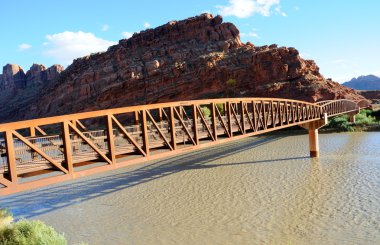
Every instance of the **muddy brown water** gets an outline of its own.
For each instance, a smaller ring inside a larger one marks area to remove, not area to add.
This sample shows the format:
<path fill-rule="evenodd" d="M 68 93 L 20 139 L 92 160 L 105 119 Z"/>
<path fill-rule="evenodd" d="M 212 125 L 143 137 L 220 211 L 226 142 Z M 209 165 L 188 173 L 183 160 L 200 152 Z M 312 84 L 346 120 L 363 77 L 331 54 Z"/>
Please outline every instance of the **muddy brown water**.
<path fill-rule="evenodd" d="M 380 132 L 320 134 L 321 157 L 315 160 L 308 157 L 308 135 L 274 135 L 248 138 L 219 146 L 166 159 L 129 167 L 35 190 L 0 198 L 0 206 L 10 208 L 17 218 L 23 217 L 42 220 L 64 233 L 70 244 L 82 241 L 91 244 L 361 244 L 380 244 Z"/>

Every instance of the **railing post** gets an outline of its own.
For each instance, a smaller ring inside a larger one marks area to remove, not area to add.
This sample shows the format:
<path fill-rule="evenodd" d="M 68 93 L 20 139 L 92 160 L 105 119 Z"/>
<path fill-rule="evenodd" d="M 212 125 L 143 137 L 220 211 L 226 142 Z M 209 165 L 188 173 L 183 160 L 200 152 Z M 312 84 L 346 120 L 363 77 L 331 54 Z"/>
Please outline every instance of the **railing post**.
<path fill-rule="evenodd" d="M 231 105 L 230 102 L 228 102 L 226 103 L 227 111 L 226 109 L 227 115 L 226 113 L 227 117 L 228 128 L 230 135 L 228 136 L 232 137 L 233 136 L 232 127 L 231 109 Z"/>
<path fill-rule="evenodd" d="M 213 102 L 210 104 L 211 108 L 211 116 L 212 124 L 213 132 L 214 140 L 217 141 L 217 137 L 218 135 L 217 131 L 216 118 L 215 106 L 216 106 L 214 102 Z"/>
<path fill-rule="evenodd" d="M 170 119 L 170 127 L 171 141 L 173 150 L 175 150 L 177 148 L 176 139 L 176 134 L 175 121 L 174 108 L 172 107 L 170 107 L 169 115 Z"/>
<path fill-rule="evenodd" d="M 271 125 L 273 129 L 275 126 L 275 117 L 274 106 L 274 102 L 272 99 L 270 102 L 270 109 L 269 109 L 271 112 Z"/>
<path fill-rule="evenodd" d="M 197 105 L 195 104 L 192 105 L 193 121 L 193 126 L 194 140 L 196 143 L 196 145 L 199 145 L 198 127 L 198 120 L 197 109 Z"/>
<path fill-rule="evenodd" d="M 158 110 L 159 114 L 158 112 L 159 119 L 159 123 L 161 130 L 163 127 L 163 111 L 162 113 L 163 108 L 160 107 Z"/>
<path fill-rule="evenodd" d="M 139 111 L 134 111 L 134 123 L 135 125 L 139 125 Z"/>
<path fill-rule="evenodd" d="M 64 167 L 67 169 L 69 174 L 73 174 L 74 170 L 73 167 L 72 148 L 70 136 L 69 126 L 67 122 L 63 122 L 61 126 L 62 130 L 64 154 L 64 158 L 65 160 L 63 166 Z"/>
<path fill-rule="evenodd" d="M 113 131 L 113 123 L 111 115 L 107 115 L 106 118 L 106 128 L 107 138 L 107 142 L 109 157 L 113 165 L 116 163 L 115 146 L 114 136 Z"/>
<path fill-rule="evenodd" d="M 148 133 L 148 129 L 146 117 L 146 112 L 144 108 L 141 112 L 142 116 L 141 114 L 142 133 L 143 145 L 143 149 L 146 154 L 147 157 L 149 157 L 149 142 L 148 137 L 149 137 Z"/>
<path fill-rule="evenodd" d="M 18 182 L 17 172 L 16 163 L 16 159 L 15 155 L 14 146 L 13 135 L 11 131 L 6 131 L 4 132 L 6 147 L 7 161 L 9 176 L 11 182 L 16 183 Z"/>
<path fill-rule="evenodd" d="M 244 103 L 242 100 L 240 103 L 241 114 L 241 118 L 242 132 L 243 130 L 242 134 L 245 134 L 246 133 L 245 120 L 245 114 L 244 107 Z"/>
<path fill-rule="evenodd" d="M 36 135 L 36 131 L 35 127 L 30 127 L 29 129 L 30 133 L 30 137 L 35 137 Z M 35 151 L 31 150 L 31 156 L 33 160 L 37 158 L 37 155 Z"/>
<path fill-rule="evenodd" d="M 29 129 L 30 133 L 30 137 L 35 137 L 36 135 L 35 127 L 30 127 Z"/>

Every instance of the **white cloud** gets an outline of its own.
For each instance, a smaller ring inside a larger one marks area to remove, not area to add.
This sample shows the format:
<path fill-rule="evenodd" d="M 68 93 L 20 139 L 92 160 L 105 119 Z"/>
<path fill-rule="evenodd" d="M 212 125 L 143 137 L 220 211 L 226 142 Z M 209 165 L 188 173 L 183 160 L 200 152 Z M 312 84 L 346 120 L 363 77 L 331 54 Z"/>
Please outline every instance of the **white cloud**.
<path fill-rule="evenodd" d="M 246 36 L 251 37 L 258 38 L 259 39 L 260 38 L 258 34 L 252 31 L 248 33 L 240 33 L 240 36 L 243 37 L 248 37 Z"/>
<path fill-rule="evenodd" d="M 128 39 L 128 38 L 132 37 L 133 33 L 129 32 L 122 32 L 122 35 L 123 37 Z"/>
<path fill-rule="evenodd" d="M 47 42 L 44 43 L 44 54 L 51 57 L 55 58 L 60 64 L 65 65 L 69 65 L 73 60 L 73 59 L 87 55 L 91 53 L 104 51 L 110 46 L 116 44 L 116 42 L 105 40 L 97 37 L 92 33 L 86 33 L 81 31 L 75 32 L 66 31 L 64 32 L 50 35 L 46 35 Z"/>
<path fill-rule="evenodd" d="M 271 13 L 271 9 L 274 7 L 279 7 L 280 1 L 281 0 L 229 0 L 229 5 L 227 6 L 221 6 L 219 5 L 215 7 L 220 10 L 218 10 L 219 14 L 223 15 L 224 16 L 235 16 L 239 18 L 246 18 L 254 14 L 260 14 L 264 16 L 269 16 Z"/>
<path fill-rule="evenodd" d="M 287 14 L 285 12 L 281 11 L 281 7 L 279 6 L 278 5 L 275 9 L 276 13 L 277 13 L 284 17 L 287 17 Z"/>
<path fill-rule="evenodd" d="M 256 38 L 260 38 L 258 34 L 254 32 L 250 32 L 249 31 L 248 36 Z"/>
<path fill-rule="evenodd" d="M 22 45 L 21 43 L 18 47 L 18 50 L 21 51 L 23 51 L 31 48 L 32 46 L 28 44 L 24 43 Z"/>
<path fill-rule="evenodd" d="M 107 30 L 111 27 L 109 25 L 105 24 L 104 24 L 101 29 L 103 31 L 109 31 Z"/>
<path fill-rule="evenodd" d="M 143 28 L 150 28 L 150 26 L 151 26 L 149 22 L 145 22 L 143 26 L 145 27 Z"/>

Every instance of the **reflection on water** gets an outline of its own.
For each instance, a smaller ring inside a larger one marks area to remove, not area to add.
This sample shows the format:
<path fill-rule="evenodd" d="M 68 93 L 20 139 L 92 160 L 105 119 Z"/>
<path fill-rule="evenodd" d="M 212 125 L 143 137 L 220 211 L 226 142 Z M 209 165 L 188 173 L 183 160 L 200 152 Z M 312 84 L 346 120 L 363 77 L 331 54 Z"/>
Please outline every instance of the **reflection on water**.
<path fill-rule="evenodd" d="M 321 158 L 312 160 L 308 156 L 308 140 L 306 135 L 255 137 L 172 158 L 126 168 L 119 170 L 0 199 L 1 206 L 8 206 L 17 216 L 43 220 L 65 233 L 70 242 L 86 241 L 90 244 L 380 244 L 380 133 L 351 133 L 347 134 L 320 134 Z"/>

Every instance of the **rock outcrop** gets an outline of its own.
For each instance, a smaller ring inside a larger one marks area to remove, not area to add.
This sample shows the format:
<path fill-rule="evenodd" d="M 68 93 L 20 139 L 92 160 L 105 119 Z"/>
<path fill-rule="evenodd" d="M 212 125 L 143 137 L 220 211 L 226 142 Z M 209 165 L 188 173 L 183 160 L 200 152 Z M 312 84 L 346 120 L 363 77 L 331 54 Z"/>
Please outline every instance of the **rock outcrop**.
<path fill-rule="evenodd" d="M 358 92 L 367 99 L 372 101 L 373 102 L 379 103 L 378 102 L 380 99 L 380 90 L 367 90 L 365 91 L 363 90 Z"/>
<path fill-rule="evenodd" d="M 47 83 L 54 80 L 58 78 L 60 74 L 63 70 L 63 67 L 59 65 L 53 65 L 47 69 L 44 65 L 37 64 L 33 64 L 27 72 L 25 73 L 23 69 L 18 65 L 12 64 L 8 64 L 3 67 L 3 74 L 0 75 L 0 88 L 4 93 L 13 92 L 17 92 L 17 90 L 21 90 L 27 87 L 35 86 L 37 84 L 43 83 Z"/>
<path fill-rule="evenodd" d="M 238 29 L 231 23 L 223 23 L 221 16 L 214 17 L 210 13 L 180 21 L 172 21 L 162 26 L 135 34 L 131 38 L 120 40 L 118 44 L 109 48 L 107 52 L 95 54 L 77 59 L 55 80 L 47 85 L 35 101 L 25 108 L 20 108 L 17 115 L 1 118 L 1 120 L 32 118 L 101 109 L 159 102 L 232 96 L 237 97 L 278 97 L 304 100 L 314 102 L 319 100 L 345 98 L 352 99 L 364 98 L 353 90 L 342 86 L 323 77 L 314 61 L 302 59 L 296 49 L 274 45 L 257 47 L 250 43 L 244 44 L 240 41 Z"/>
<path fill-rule="evenodd" d="M 25 84 L 25 80 L 26 76 L 23 70 L 19 65 L 11 64 L 7 64 L 7 65 L 3 67 L 3 73 L 0 82 L 0 89 L 5 90 L 12 90 L 18 88 L 22 88 Z"/>
<path fill-rule="evenodd" d="M 33 64 L 30 69 L 25 73 L 23 69 L 18 65 L 12 64 L 8 64 L 3 67 L 3 74 L 0 75 L 0 104 L 2 105 L 0 108 L 0 121 L 11 121 L 15 119 L 21 118 L 25 115 L 19 112 L 27 108 L 31 104 L 35 103 L 42 90 L 50 83 L 59 77 L 60 73 L 63 71 L 63 67 L 59 65 L 54 65 L 46 69 L 44 65 Z"/>

